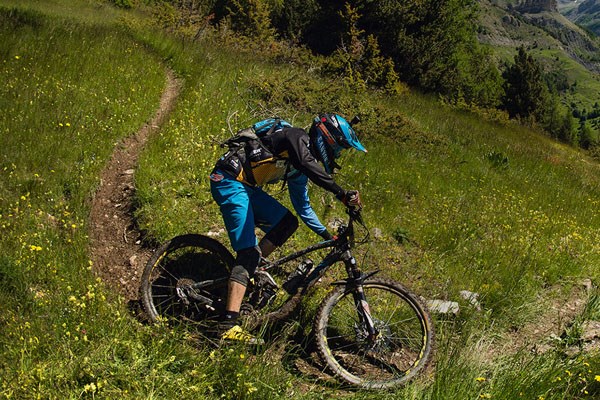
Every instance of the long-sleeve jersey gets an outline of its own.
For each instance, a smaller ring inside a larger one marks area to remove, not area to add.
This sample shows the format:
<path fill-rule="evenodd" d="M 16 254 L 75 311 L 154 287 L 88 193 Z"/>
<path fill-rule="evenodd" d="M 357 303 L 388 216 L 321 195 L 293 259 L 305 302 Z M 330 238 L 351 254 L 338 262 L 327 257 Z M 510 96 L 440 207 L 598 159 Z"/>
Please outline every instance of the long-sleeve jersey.
<path fill-rule="evenodd" d="M 251 186 L 261 186 L 282 180 L 290 170 L 290 165 L 305 175 L 313 182 L 319 186 L 333 193 L 339 198 L 343 197 L 344 191 L 324 169 L 314 156 L 310 150 L 310 141 L 308 135 L 302 128 L 284 128 L 260 140 L 248 141 L 245 145 L 230 150 L 217 162 L 216 167 L 230 174 L 237 180 Z"/>
<path fill-rule="evenodd" d="M 321 236 L 328 230 L 320 221 L 310 204 L 310 200 L 308 194 L 308 177 L 298 171 L 294 171 L 287 177 L 288 190 L 291 202 L 297 214 L 304 223 L 314 232 Z"/>
<path fill-rule="evenodd" d="M 305 224 L 316 233 L 320 235 L 326 232 L 326 228 L 322 225 L 311 206 L 308 194 L 308 180 L 333 193 L 339 198 L 343 196 L 344 191 L 324 169 L 311 152 L 309 136 L 302 128 L 284 128 L 262 139 L 265 149 L 254 146 L 246 146 L 241 154 L 239 149 L 235 151 L 230 151 L 219 160 L 216 167 L 229 173 L 239 181 L 252 186 L 260 186 L 286 179 L 291 202 L 296 212 Z M 254 159 L 251 157 L 266 149 L 267 156 L 262 155 Z"/>
<path fill-rule="evenodd" d="M 333 193 L 340 198 L 343 195 L 344 191 L 340 186 L 336 184 L 332 177 L 328 174 L 310 151 L 310 143 L 308 135 L 303 129 L 297 128 L 285 128 L 282 130 L 274 133 L 263 140 L 266 146 L 272 150 L 276 156 L 287 155 L 287 159 L 295 169 L 299 171 L 319 186 Z"/>

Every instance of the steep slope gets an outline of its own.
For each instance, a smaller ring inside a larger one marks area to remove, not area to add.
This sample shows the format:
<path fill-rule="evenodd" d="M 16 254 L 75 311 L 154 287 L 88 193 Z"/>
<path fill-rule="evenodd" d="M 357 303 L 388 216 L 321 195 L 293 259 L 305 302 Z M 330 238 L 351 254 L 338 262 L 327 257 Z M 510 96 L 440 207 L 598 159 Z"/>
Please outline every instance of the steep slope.
<path fill-rule="evenodd" d="M 600 35 L 600 0 L 585 0 L 583 1 L 573 1 L 563 2 L 562 7 L 559 7 L 560 11 L 570 20 L 579 25 L 588 29 L 598 35 Z"/>
<path fill-rule="evenodd" d="M 497 56 L 500 64 L 511 63 L 517 47 L 524 46 L 529 53 L 542 64 L 545 74 L 555 80 L 563 105 L 573 111 L 573 115 L 587 113 L 589 122 L 597 129 L 599 125 L 595 110 L 599 108 L 600 100 L 600 47 L 598 39 L 560 14 L 558 10 L 563 10 L 567 7 L 574 7 L 572 2 L 549 0 L 508 1 L 504 0 L 481 0 L 479 40 L 490 47 Z"/>
<path fill-rule="evenodd" d="M 597 40 L 558 12 L 558 6 L 556 0 L 527 0 L 520 2 L 510 2 L 498 0 L 483 0 L 481 4 L 483 12 L 482 23 L 483 28 L 480 37 L 480 41 L 496 46 L 523 46 L 536 49 L 559 50 L 591 71 L 596 73 L 600 72 L 600 49 Z"/>

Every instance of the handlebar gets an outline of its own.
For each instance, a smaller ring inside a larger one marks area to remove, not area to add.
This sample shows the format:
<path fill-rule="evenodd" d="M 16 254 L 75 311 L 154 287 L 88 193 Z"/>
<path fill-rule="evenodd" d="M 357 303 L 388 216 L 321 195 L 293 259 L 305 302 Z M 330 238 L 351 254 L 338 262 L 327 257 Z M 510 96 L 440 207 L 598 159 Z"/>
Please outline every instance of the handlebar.
<path fill-rule="evenodd" d="M 366 225 L 363 220 L 362 215 L 360 210 L 356 210 L 348 207 L 346 211 L 349 216 L 348 225 L 341 225 L 338 230 L 338 237 L 347 237 L 351 247 L 355 247 L 354 226 L 354 222 L 356 222 L 360 225 L 366 230 L 366 234 L 364 238 L 360 241 L 360 244 L 367 242 L 369 238 L 370 234 L 368 229 Z"/>

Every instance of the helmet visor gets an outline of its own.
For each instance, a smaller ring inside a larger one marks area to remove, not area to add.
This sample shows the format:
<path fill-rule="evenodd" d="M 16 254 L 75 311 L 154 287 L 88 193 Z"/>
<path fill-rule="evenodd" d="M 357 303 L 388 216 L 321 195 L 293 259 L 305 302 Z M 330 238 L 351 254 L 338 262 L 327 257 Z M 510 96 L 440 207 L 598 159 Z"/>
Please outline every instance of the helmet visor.
<path fill-rule="evenodd" d="M 350 125 L 342 116 L 336 115 L 335 117 L 339 125 L 339 128 L 342 134 L 341 140 L 343 145 L 347 148 L 354 148 L 360 151 L 367 152 L 366 148 L 361 144 L 354 129 Z"/>

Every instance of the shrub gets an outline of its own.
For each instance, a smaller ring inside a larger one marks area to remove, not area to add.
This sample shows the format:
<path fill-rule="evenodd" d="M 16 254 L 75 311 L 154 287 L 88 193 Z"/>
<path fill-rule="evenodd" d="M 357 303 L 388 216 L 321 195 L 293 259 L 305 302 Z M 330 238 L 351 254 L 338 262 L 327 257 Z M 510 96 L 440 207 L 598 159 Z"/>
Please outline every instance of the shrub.
<path fill-rule="evenodd" d="M 132 0 L 110 0 L 111 3 L 120 8 L 130 9 L 131 8 L 134 6 L 134 1 Z"/>

